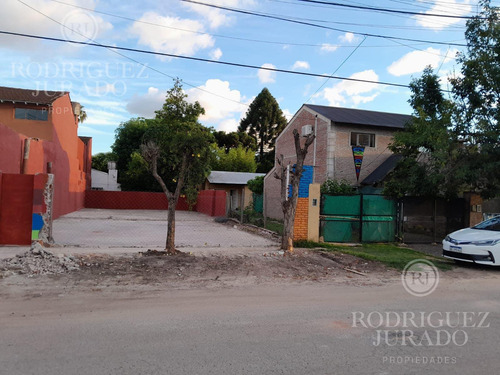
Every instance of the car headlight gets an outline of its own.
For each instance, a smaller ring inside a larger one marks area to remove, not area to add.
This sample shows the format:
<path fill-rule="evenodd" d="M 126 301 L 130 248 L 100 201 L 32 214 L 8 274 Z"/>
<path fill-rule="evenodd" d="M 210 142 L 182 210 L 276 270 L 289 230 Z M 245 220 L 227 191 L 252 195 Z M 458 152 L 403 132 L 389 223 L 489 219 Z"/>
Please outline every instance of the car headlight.
<path fill-rule="evenodd" d="M 450 242 L 452 241 L 451 237 L 447 235 L 445 238 L 445 241 Z"/>
<path fill-rule="evenodd" d="M 476 241 L 470 243 L 477 246 L 492 246 L 497 244 L 500 243 L 500 239 L 496 239 L 498 240 L 490 240 Z"/>

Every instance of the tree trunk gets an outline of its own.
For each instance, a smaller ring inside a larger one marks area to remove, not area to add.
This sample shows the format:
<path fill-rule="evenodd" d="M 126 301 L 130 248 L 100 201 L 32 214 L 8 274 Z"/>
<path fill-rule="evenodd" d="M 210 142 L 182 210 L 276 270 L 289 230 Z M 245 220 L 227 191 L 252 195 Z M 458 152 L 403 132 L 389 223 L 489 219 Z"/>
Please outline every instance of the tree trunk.
<path fill-rule="evenodd" d="M 295 210 L 289 209 L 284 216 L 284 225 L 281 243 L 281 249 L 292 254 L 293 250 L 293 236 L 294 226 L 295 214 Z"/>
<path fill-rule="evenodd" d="M 149 142 L 143 149 L 143 153 L 150 162 L 151 171 L 155 179 L 157 180 L 166 196 L 168 201 L 168 212 L 167 237 L 165 247 L 165 251 L 170 254 L 181 253 L 175 247 L 175 211 L 185 179 L 188 166 L 188 154 L 184 153 L 179 173 L 177 185 L 174 193 L 170 192 L 162 178 L 158 173 L 157 168 L 157 163 L 159 155 L 159 147 L 153 142 Z"/>
<path fill-rule="evenodd" d="M 168 199 L 168 215 L 167 236 L 165 248 L 165 251 L 170 254 L 174 254 L 178 252 L 175 248 L 175 218 L 176 206 L 177 202 L 173 196 L 172 199 Z"/>
<path fill-rule="evenodd" d="M 306 138 L 303 149 L 300 144 L 300 136 L 295 128 L 293 132 L 296 154 L 296 163 L 294 171 L 289 171 L 290 176 L 290 180 L 288 181 L 292 187 L 292 196 L 288 198 L 288 192 L 287 175 L 289 166 L 285 165 L 283 155 L 277 158 L 277 163 L 280 169 L 275 173 L 274 177 L 281 180 L 281 203 L 284 216 L 284 224 L 281 245 L 282 250 L 289 254 L 293 252 L 293 246 L 294 226 L 297 202 L 298 198 L 298 190 L 303 169 L 304 162 L 310 145 L 311 145 L 315 138 L 313 133 Z"/>

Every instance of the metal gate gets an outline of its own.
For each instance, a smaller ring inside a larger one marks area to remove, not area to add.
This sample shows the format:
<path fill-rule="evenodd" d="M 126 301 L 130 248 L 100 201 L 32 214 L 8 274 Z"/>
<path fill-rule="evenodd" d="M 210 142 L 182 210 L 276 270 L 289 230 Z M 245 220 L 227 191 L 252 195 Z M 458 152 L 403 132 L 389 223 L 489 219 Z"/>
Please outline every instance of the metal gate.
<path fill-rule="evenodd" d="M 401 202 L 401 225 L 402 241 L 406 243 L 432 243 L 439 242 L 449 233 L 465 227 L 466 203 L 464 199 L 460 198 L 449 200 L 418 197 L 404 197 Z"/>
<path fill-rule="evenodd" d="M 380 195 L 367 195 L 338 196 L 322 195 L 320 217 L 320 235 L 325 242 L 392 242 L 395 240 L 396 232 L 397 205 L 395 201 Z"/>

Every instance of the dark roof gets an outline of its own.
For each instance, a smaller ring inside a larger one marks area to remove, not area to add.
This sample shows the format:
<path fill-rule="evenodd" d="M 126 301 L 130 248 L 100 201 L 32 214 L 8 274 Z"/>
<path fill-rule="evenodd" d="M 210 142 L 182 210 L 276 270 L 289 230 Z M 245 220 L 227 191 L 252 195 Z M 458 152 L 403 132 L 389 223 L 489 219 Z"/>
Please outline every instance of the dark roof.
<path fill-rule="evenodd" d="M 374 185 L 383 181 L 388 174 L 394 169 L 398 161 L 402 159 L 402 155 L 394 155 L 394 154 L 390 156 L 377 168 L 360 183 L 363 185 Z"/>
<path fill-rule="evenodd" d="M 13 88 L 0 86 L 0 102 L 24 103 L 28 104 L 49 105 L 58 98 L 68 93 L 67 92 L 55 91 L 37 90 L 25 89 Z"/>
<path fill-rule="evenodd" d="M 259 176 L 265 176 L 265 173 L 256 173 L 240 172 L 218 171 L 212 171 L 208 177 L 208 181 L 213 184 L 222 184 L 243 185 L 247 185 L 248 181 L 253 179 Z"/>
<path fill-rule="evenodd" d="M 395 128 L 404 128 L 407 122 L 411 119 L 410 115 L 363 110 L 348 108 L 333 107 L 307 104 L 305 106 L 336 123 L 355 124 L 359 125 L 380 126 Z"/>

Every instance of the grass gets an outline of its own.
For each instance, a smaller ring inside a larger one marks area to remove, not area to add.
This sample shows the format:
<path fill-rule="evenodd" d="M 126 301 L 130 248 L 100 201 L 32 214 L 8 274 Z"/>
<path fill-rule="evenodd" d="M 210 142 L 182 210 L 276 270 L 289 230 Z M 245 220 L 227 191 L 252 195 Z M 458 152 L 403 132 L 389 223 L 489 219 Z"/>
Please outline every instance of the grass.
<path fill-rule="evenodd" d="M 334 244 L 322 243 L 318 243 L 307 241 L 298 241 L 294 243 L 294 247 L 313 248 L 321 248 L 326 251 L 339 252 L 359 257 L 367 260 L 380 262 L 390 267 L 402 270 L 410 261 L 418 259 L 425 259 L 431 261 L 435 266 L 441 270 L 449 270 L 453 268 L 453 263 L 444 259 L 433 256 L 406 248 L 400 247 L 394 244 L 364 244 L 356 246 L 349 246 Z"/>
<path fill-rule="evenodd" d="M 283 231 L 283 222 L 267 218 L 266 222 L 266 226 L 264 228 L 264 222 L 262 213 L 259 213 L 249 208 L 244 209 L 243 221 L 244 223 L 253 225 L 273 231 L 281 235 Z M 240 218 L 240 213 L 236 211 L 230 213 L 230 217 L 233 217 L 239 220 Z"/>
<path fill-rule="evenodd" d="M 272 221 L 274 220 L 267 219 L 266 222 L 266 229 L 273 231 L 281 235 L 283 232 L 283 223 L 276 221 Z"/>

